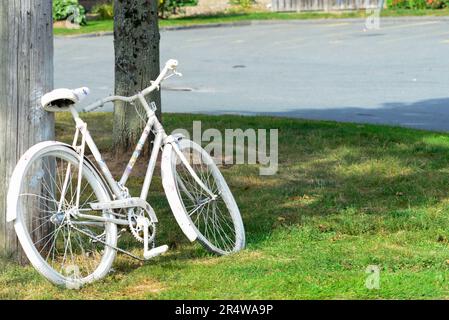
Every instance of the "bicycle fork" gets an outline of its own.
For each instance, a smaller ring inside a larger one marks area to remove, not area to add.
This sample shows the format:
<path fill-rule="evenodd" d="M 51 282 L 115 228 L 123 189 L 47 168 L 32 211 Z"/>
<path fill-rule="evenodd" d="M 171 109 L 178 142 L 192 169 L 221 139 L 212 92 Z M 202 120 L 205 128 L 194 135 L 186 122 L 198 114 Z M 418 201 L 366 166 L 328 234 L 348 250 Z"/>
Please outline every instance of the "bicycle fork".
<path fill-rule="evenodd" d="M 167 139 L 166 143 L 168 143 L 172 144 L 173 149 L 181 161 L 181 162 L 188 171 L 192 176 L 197 184 L 211 197 L 211 200 L 215 200 L 217 197 L 201 180 L 193 169 L 189 162 L 188 161 L 185 156 L 179 148 L 176 142 L 175 143 L 176 139 L 172 136 L 168 136 Z"/>

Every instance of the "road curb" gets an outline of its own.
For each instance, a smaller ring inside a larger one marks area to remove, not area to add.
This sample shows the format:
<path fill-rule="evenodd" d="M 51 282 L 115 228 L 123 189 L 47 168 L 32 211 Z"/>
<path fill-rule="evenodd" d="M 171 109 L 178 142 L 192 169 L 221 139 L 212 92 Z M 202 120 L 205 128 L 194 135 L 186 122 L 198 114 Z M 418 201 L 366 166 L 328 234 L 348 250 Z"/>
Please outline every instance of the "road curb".
<path fill-rule="evenodd" d="M 225 27 L 247 26 L 252 25 L 253 20 L 245 20 L 247 21 L 242 21 L 226 23 L 219 23 L 201 24 L 197 24 L 182 26 L 169 26 L 160 28 L 161 31 L 171 31 L 175 30 L 192 29 L 212 28 Z"/>
<path fill-rule="evenodd" d="M 161 27 L 159 31 L 172 31 L 194 29 L 219 28 L 220 27 L 234 27 L 258 25 L 283 24 L 320 24 L 332 22 L 334 23 L 357 22 L 363 23 L 366 18 L 321 18 L 317 19 L 295 19 L 287 20 L 289 19 L 279 20 L 275 19 L 269 20 L 249 20 L 233 22 L 196 24 L 176 26 Z M 409 17 L 382 17 L 380 22 L 385 21 L 394 23 L 424 21 L 445 21 L 449 22 L 449 16 L 411 16 Z M 102 32 L 81 34 L 69 35 L 58 35 L 54 38 L 89 38 L 105 36 L 112 36 L 114 32 Z"/>
<path fill-rule="evenodd" d="M 78 34 L 72 35 L 55 35 L 54 38 L 68 39 L 73 38 L 91 38 L 105 36 L 112 36 L 113 34 L 113 32 L 99 32 L 95 33 Z"/>

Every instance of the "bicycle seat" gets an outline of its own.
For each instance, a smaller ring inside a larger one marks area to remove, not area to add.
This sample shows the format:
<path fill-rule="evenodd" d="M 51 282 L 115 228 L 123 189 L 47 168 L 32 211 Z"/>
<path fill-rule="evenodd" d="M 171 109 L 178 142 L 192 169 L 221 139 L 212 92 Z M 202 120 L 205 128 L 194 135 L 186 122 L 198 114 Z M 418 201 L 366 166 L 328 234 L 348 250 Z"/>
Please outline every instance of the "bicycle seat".
<path fill-rule="evenodd" d="M 67 111 L 68 108 L 83 100 L 89 93 L 91 91 L 86 87 L 75 89 L 65 89 L 67 88 L 56 89 L 44 95 L 41 99 L 41 105 L 46 111 L 53 112 Z"/>

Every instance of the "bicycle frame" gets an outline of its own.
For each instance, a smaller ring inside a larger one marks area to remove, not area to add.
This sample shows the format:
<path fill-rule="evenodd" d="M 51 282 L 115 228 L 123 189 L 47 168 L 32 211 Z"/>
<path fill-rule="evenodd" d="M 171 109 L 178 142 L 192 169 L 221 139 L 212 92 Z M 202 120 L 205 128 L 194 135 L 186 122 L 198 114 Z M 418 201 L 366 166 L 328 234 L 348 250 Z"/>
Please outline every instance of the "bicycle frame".
<path fill-rule="evenodd" d="M 151 92 L 151 87 L 132 97 L 111 96 L 111 97 L 101 100 L 101 104 L 117 101 L 124 101 L 132 104 L 137 102 L 145 109 L 148 119 L 145 127 L 130 159 L 119 181 L 116 181 L 104 160 L 87 128 L 87 124 L 81 119 L 78 112 L 74 107 L 70 107 L 70 111 L 76 124 L 76 130 L 72 146 L 80 156 L 80 163 L 77 188 L 76 206 L 79 207 L 80 187 L 81 189 L 82 166 L 84 159 L 85 147 L 86 143 L 92 154 L 113 194 L 113 203 L 105 204 L 91 204 L 91 207 L 96 210 L 120 208 L 145 207 L 147 197 L 151 183 L 158 155 L 160 150 L 165 144 L 170 143 L 184 165 L 191 174 L 200 187 L 204 189 L 214 200 L 217 197 L 203 183 L 192 168 L 187 160 L 175 142 L 176 138 L 172 136 L 168 136 L 157 118 L 154 111 L 147 102 L 145 98 L 145 94 Z M 125 185 L 130 175 L 137 160 L 141 153 L 151 131 L 155 132 L 155 138 L 139 200 L 132 197 L 133 201 L 125 201 L 131 198 Z M 103 217 L 78 213 L 77 217 L 103 222 L 110 222 L 121 225 L 129 225 L 129 220 Z M 70 171 L 70 166 L 67 171 L 65 182 L 62 189 L 60 205 L 62 205 Z M 150 206 L 147 211 L 149 212 L 155 223 L 157 219 Z M 81 145 L 77 146 L 80 133 L 82 137 Z"/>
<path fill-rule="evenodd" d="M 75 121 L 77 130 L 75 134 L 73 148 L 74 146 L 83 158 L 84 154 L 85 144 L 89 147 L 96 162 L 111 190 L 115 199 L 121 200 L 129 196 L 125 185 L 142 150 L 149 135 L 153 128 L 155 129 L 155 139 L 147 169 L 143 186 L 140 195 L 140 199 L 145 200 L 148 194 L 158 154 L 163 142 L 168 137 L 153 111 L 152 111 L 144 129 L 132 155 L 119 181 L 116 181 L 104 160 L 103 160 L 100 152 L 87 128 L 87 124 L 81 119 L 76 109 L 71 106 L 70 111 Z M 76 147 L 80 132 L 82 136 L 81 146 Z M 123 101 L 122 97 L 112 97 L 111 101 L 121 100 Z M 150 109 L 144 98 L 144 107 Z"/>

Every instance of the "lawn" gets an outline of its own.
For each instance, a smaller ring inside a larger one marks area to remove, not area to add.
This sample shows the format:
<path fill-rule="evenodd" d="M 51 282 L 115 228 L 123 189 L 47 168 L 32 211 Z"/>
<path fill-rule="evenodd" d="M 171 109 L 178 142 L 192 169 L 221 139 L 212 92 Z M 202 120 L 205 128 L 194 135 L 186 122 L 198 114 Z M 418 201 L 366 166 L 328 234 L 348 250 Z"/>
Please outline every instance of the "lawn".
<path fill-rule="evenodd" d="M 281 13 L 269 12 L 228 13 L 175 18 L 160 20 L 159 24 L 161 28 L 165 28 L 185 26 L 211 24 L 224 24 L 229 23 L 271 20 L 293 20 L 316 19 L 360 18 L 367 17 L 365 9 L 359 11 L 352 11 L 328 13 L 320 12 Z M 77 30 L 72 30 L 61 28 L 54 28 L 54 35 L 74 35 L 79 34 L 113 32 L 113 20 L 101 20 L 99 21 L 90 21 L 87 26 L 84 26 Z M 449 16 L 449 10 L 445 9 L 439 10 L 432 10 L 424 9 L 420 10 L 402 9 L 386 9 L 381 12 L 382 17 L 422 16 Z"/>
<path fill-rule="evenodd" d="M 207 253 L 198 245 L 188 243 L 174 222 L 163 193 L 160 178 L 155 179 L 149 200 L 159 217 L 159 244 L 169 243 L 171 250 L 165 255 L 144 264 L 119 254 L 112 273 L 104 279 L 77 291 L 66 290 L 54 286 L 38 275 L 32 267 L 21 267 L 2 260 L 0 268 L 0 298 L 7 299 L 241 299 L 447 299 L 449 295 L 449 190 L 449 135 L 394 127 L 262 117 L 218 116 L 175 114 L 165 114 L 163 119 L 168 132 L 175 128 L 191 129 L 193 120 L 201 120 L 203 130 L 210 128 L 279 128 L 279 172 L 273 176 L 258 176 L 258 165 L 235 165 L 222 168 L 241 209 L 247 234 L 247 249 L 233 256 L 217 257 Z M 112 119 L 109 113 L 93 113 L 86 116 L 95 137 L 99 138 L 101 149 L 108 151 Z M 380 267 L 380 288 L 372 290 L 365 288 L 366 269 L 370 264 Z M 70 141 L 71 126 L 69 116 L 64 113 L 57 118 L 57 134 L 59 139 Z M 135 195 L 143 179 L 140 174 L 130 181 L 130 189 Z M 130 247 L 137 253 L 138 247 Z"/>

